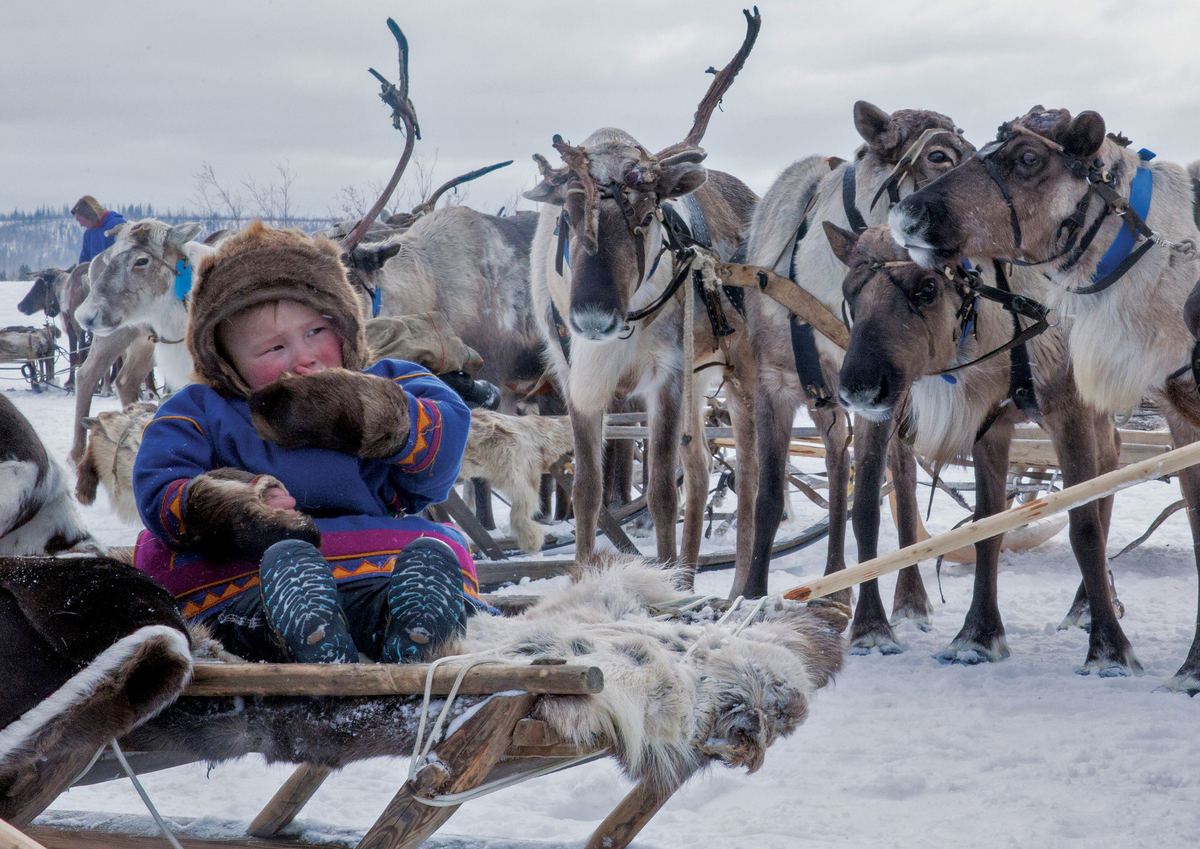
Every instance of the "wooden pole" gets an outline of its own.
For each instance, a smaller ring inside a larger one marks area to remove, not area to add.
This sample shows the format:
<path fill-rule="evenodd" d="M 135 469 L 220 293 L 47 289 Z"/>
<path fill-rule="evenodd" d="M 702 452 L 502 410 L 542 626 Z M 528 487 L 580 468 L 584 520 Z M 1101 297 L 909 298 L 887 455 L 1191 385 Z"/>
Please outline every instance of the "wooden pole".
<path fill-rule="evenodd" d="M 43 845 L 34 840 L 0 818 L 0 849 L 46 849 Z"/>
<path fill-rule="evenodd" d="M 400 664 L 236 664 L 200 663 L 195 665 L 192 680 L 184 692 L 185 696 L 257 695 L 262 696 L 346 696 L 421 695 L 424 691 L 428 666 Z M 461 695 L 480 695 L 516 690 L 537 694 L 579 695 L 600 692 L 603 688 L 603 673 L 598 667 L 575 665 L 529 665 L 498 663 L 476 666 L 467 672 L 458 691 Z M 459 666 L 448 664 L 438 667 L 434 674 L 432 694 L 447 695 L 460 670 Z"/>
<path fill-rule="evenodd" d="M 1011 510 L 1000 513 L 847 569 L 808 581 L 786 592 L 785 599 L 800 600 L 822 597 L 928 559 L 934 558 L 968 544 L 993 537 L 1046 516 L 1089 503 L 1128 487 L 1174 473 L 1200 462 L 1200 441 L 1100 476 Z"/>

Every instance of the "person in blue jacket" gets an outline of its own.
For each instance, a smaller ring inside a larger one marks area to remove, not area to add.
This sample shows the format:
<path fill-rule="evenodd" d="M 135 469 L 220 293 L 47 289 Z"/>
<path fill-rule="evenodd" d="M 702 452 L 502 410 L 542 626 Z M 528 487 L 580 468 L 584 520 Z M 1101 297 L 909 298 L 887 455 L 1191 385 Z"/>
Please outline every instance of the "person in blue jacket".
<path fill-rule="evenodd" d="M 470 411 L 456 393 L 421 366 L 388 358 L 370 366 L 361 299 L 347 278 L 334 242 L 256 223 L 225 241 L 196 267 L 187 340 L 198 380 L 167 399 L 145 430 L 133 472 L 134 493 L 146 528 L 135 548 L 135 565 L 172 591 L 186 620 L 204 623 L 228 650 L 251 660 L 333 662 L 426 660 L 464 627 L 467 611 L 481 606 L 473 563 L 463 539 L 451 528 L 414 515 L 446 498 L 457 477 L 470 424 Z"/>
<path fill-rule="evenodd" d="M 126 223 L 125 219 L 118 213 L 104 209 L 91 195 L 83 195 L 71 210 L 77 221 L 85 230 L 82 248 L 78 262 L 81 264 L 90 260 L 114 244 L 116 238 L 105 234 L 120 224 Z"/>

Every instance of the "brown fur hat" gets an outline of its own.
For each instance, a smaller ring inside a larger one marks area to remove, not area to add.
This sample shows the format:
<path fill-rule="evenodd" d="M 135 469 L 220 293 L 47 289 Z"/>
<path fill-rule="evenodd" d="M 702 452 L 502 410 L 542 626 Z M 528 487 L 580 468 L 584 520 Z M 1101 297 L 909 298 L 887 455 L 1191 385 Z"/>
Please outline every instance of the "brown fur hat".
<path fill-rule="evenodd" d="M 83 195 L 71 209 L 72 215 L 78 215 L 88 221 L 92 229 L 100 225 L 107 211 L 103 208 L 95 198 L 89 195 Z"/>
<path fill-rule="evenodd" d="M 323 237 L 314 238 L 297 229 L 274 229 L 257 220 L 242 231 L 222 241 L 215 254 L 205 257 L 197 267 L 191 300 L 187 344 L 195 365 L 196 378 L 226 396 L 245 398 L 251 391 L 217 342 L 217 329 L 222 321 L 257 305 L 285 300 L 298 302 L 329 318 L 342 346 L 343 367 L 360 372 L 369 362 L 364 320 L 365 304 L 345 274 L 337 244 Z"/>

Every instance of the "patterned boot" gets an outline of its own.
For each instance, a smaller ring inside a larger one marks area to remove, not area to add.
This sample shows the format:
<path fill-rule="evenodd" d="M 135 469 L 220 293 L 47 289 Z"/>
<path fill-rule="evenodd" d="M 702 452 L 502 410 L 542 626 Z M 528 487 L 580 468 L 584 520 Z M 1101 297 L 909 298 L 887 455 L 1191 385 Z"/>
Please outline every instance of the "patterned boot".
<path fill-rule="evenodd" d="M 381 661 L 390 663 L 421 662 L 431 659 L 438 648 L 457 631 L 465 627 L 462 574 L 456 553 L 444 541 L 424 536 L 405 547 L 394 564 L 388 596 L 388 622 L 384 639 Z"/>
<path fill-rule="evenodd" d="M 262 598 L 271 627 L 293 662 L 353 663 L 358 661 L 358 652 L 353 642 L 344 614 L 339 605 L 337 591 L 329 564 L 312 544 L 299 540 L 285 540 L 270 546 L 263 556 L 260 569 Z"/>

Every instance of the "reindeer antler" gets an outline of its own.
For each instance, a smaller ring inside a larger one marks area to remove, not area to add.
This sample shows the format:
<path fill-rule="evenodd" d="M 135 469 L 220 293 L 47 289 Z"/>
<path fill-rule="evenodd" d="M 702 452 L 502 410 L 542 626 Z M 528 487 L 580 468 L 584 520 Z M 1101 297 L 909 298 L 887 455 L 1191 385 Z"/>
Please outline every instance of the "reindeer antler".
<path fill-rule="evenodd" d="M 716 75 L 707 93 L 701 101 L 695 114 L 693 126 L 682 143 L 672 147 L 698 147 L 705 133 L 712 114 L 740 71 L 755 42 L 761 26 L 761 17 L 756 5 L 752 13 L 744 8 L 743 13 L 747 20 L 747 33 L 741 47 L 727 66 L 719 73 L 711 66 L 706 72 Z"/>
<path fill-rule="evenodd" d="M 432 212 L 437 202 L 444 193 L 452 188 L 512 164 L 513 160 L 503 162 L 480 168 L 459 176 L 443 184 L 427 199 L 413 208 L 410 214 L 414 217 Z"/>
<path fill-rule="evenodd" d="M 393 109 L 393 126 L 405 133 L 405 147 L 401 158 L 389 182 L 371 209 L 358 223 L 350 234 L 342 243 L 341 248 L 344 253 L 352 252 L 362 239 L 396 188 L 411 157 L 416 140 L 420 138 L 419 125 L 414 107 L 408 97 L 409 78 L 408 71 L 408 44 L 405 36 L 393 19 L 387 18 L 387 24 L 397 43 L 399 52 L 399 85 L 393 85 L 373 68 L 368 70 L 381 84 L 380 98 Z"/>
<path fill-rule="evenodd" d="M 585 150 L 580 146 L 573 146 L 564 141 L 561 135 L 555 134 L 552 140 L 552 145 L 560 154 L 566 167 L 580 182 L 581 189 L 569 189 L 568 194 L 582 190 L 584 197 L 583 247 L 589 255 L 594 255 L 598 249 L 598 226 L 599 210 L 595 203 L 596 187 L 591 174 Z M 545 160 L 539 161 L 539 167 Z"/>

